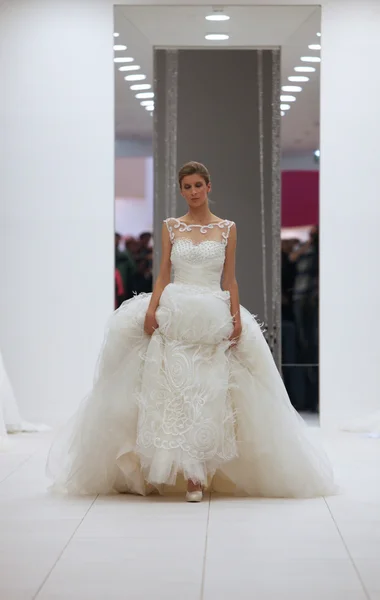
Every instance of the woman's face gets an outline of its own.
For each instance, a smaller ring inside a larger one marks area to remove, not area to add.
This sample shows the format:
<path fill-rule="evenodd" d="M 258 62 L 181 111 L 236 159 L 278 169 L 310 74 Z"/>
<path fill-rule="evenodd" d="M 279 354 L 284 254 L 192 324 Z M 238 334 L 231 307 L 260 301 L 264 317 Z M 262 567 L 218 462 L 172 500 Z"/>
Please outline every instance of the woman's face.
<path fill-rule="evenodd" d="M 207 203 L 208 198 L 208 194 L 211 189 L 211 184 L 206 184 L 205 180 L 198 174 L 185 176 L 182 181 L 181 193 L 190 208 L 198 208 Z"/>

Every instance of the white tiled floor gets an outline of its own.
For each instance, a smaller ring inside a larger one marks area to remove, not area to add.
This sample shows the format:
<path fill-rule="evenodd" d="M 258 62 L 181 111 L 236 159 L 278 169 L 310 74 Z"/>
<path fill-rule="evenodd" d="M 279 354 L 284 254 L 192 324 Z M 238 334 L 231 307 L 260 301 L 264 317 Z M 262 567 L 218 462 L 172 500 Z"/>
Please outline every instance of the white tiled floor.
<path fill-rule="evenodd" d="M 44 471 L 46 453 L 51 439 L 49 434 L 10 436 L 10 450 L 0 456 L 0 600 L 148 600 L 152 598 L 161 600 L 380 600 L 380 440 L 342 433 L 325 441 L 343 490 L 341 495 L 326 499 L 302 500 L 235 499 L 213 495 L 200 504 L 187 504 L 180 498 L 118 496 L 73 498 L 53 495 L 48 492 Z"/>

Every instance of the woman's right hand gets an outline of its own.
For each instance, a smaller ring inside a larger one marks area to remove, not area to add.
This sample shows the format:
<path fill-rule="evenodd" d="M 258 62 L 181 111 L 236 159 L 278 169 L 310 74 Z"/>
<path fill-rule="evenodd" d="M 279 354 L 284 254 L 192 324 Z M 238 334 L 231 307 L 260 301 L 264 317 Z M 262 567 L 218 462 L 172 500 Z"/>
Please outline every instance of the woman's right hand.
<path fill-rule="evenodd" d="M 145 317 L 144 326 L 144 330 L 147 335 L 151 336 L 158 327 L 158 325 L 155 314 L 155 311 L 152 311 L 148 310 Z"/>

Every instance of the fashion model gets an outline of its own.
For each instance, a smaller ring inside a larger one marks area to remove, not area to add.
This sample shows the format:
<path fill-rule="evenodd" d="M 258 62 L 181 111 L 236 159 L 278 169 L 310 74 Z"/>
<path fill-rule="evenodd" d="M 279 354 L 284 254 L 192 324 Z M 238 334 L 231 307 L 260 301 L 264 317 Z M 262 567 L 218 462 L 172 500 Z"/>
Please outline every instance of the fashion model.
<path fill-rule="evenodd" d="M 188 163 L 179 172 L 180 191 L 188 206 L 188 212 L 182 218 L 169 218 L 163 223 L 161 266 L 152 294 L 142 294 L 125 302 L 110 318 L 92 390 L 70 423 L 65 426 L 53 444 L 48 461 L 47 472 L 54 480 L 54 489 L 74 494 L 124 492 L 144 495 L 156 491 L 162 494 L 183 489 L 188 501 L 201 501 L 204 488 L 226 493 L 270 497 L 314 497 L 331 494 L 336 490 L 331 466 L 324 452 L 291 404 L 259 325 L 253 316 L 239 304 L 238 285 L 235 278 L 236 225 L 231 221 L 219 218 L 210 211 L 208 197 L 211 190 L 210 174 L 200 163 Z M 175 277 L 171 283 L 172 266 Z"/>

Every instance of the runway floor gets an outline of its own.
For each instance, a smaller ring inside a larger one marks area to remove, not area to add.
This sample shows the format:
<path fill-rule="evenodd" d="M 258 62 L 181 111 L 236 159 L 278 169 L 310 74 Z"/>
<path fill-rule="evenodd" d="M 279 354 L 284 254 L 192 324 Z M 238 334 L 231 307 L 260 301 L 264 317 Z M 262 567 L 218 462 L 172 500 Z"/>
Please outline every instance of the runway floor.
<path fill-rule="evenodd" d="M 0 456 L 0 600 L 151 600 L 380 600 L 380 440 L 344 433 L 326 440 L 326 447 L 335 465 L 342 494 L 328 499 L 305 500 L 234 499 L 210 495 L 200 504 L 188 504 L 181 498 L 117 496 L 72 498 L 55 496 L 48 492 L 44 469 L 51 434 L 32 434 L 10 437 L 10 449 Z"/>

